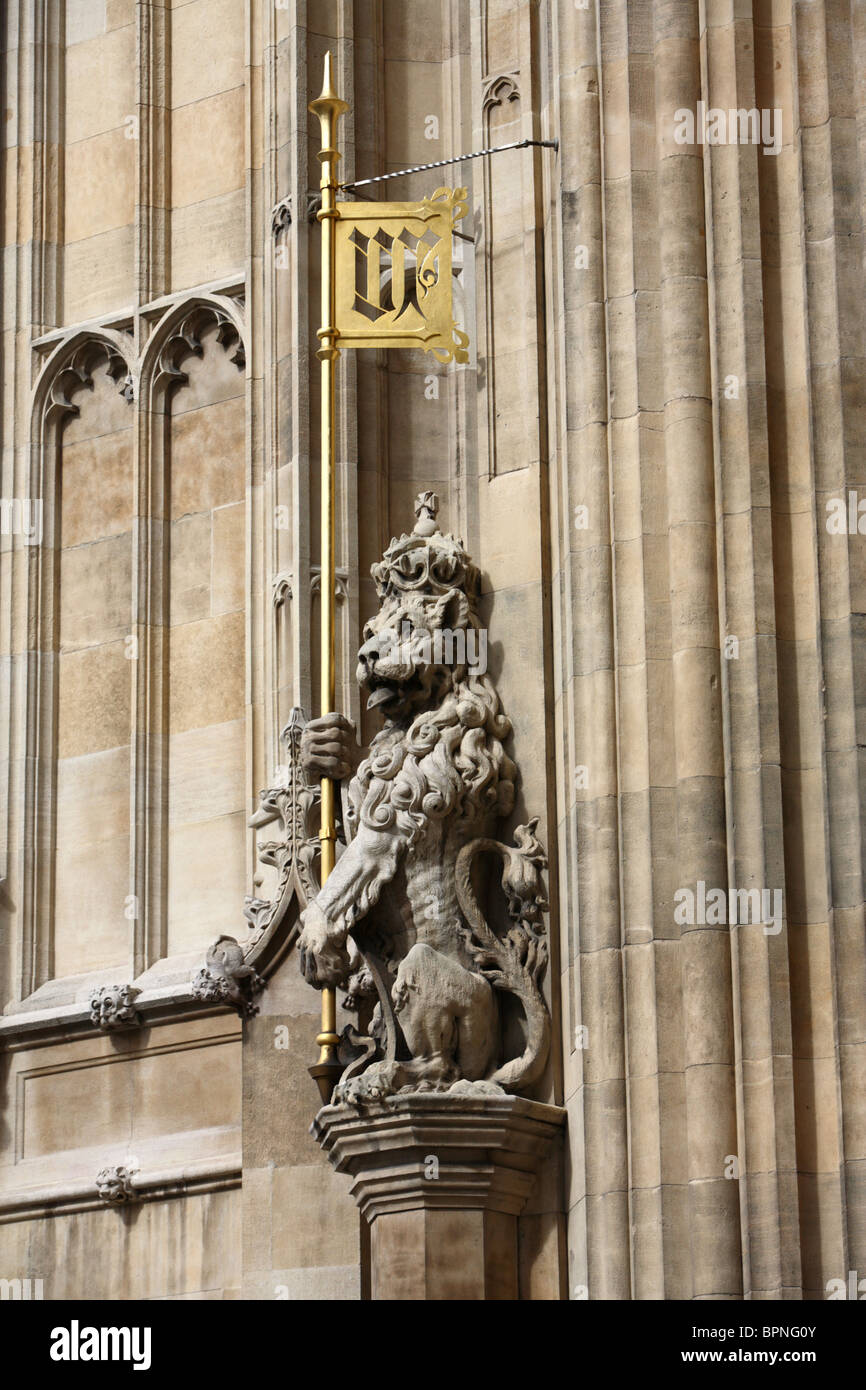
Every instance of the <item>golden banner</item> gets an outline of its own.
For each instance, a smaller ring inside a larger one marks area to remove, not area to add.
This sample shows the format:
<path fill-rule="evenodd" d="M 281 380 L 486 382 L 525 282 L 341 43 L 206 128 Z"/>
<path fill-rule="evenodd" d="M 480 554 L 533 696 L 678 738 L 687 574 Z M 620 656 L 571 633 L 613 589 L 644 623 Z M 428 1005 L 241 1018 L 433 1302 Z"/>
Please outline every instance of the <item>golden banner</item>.
<path fill-rule="evenodd" d="M 439 362 L 468 362 L 468 335 L 458 328 L 452 314 L 452 234 L 455 225 L 467 212 L 467 190 L 442 188 L 419 203 L 336 203 L 336 312 L 335 323 L 337 348 L 419 348 L 432 353 Z"/>

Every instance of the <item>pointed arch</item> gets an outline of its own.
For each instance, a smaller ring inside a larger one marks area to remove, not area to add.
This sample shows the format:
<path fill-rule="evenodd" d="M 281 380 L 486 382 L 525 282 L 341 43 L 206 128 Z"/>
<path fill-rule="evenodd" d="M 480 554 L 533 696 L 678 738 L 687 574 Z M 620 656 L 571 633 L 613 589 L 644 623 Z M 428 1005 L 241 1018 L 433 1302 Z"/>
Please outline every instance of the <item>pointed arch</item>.
<path fill-rule="evenodd" d="M 155 324 L 142 353 L 141 364 L 142 399 L 145 409 L 153 409 L 161 393 L 171 386 L 184 383 L 187 378 L 182 366 L 183 361 L 191 355 L 200 357 L 202 353 L 201 336 L 209 327 L 216 326 L 218 340 L 240 371 L 246 366 L 245 330 L 243 314 L 236 300 L 226 295 L 198 293 L 171 306 Z"/>

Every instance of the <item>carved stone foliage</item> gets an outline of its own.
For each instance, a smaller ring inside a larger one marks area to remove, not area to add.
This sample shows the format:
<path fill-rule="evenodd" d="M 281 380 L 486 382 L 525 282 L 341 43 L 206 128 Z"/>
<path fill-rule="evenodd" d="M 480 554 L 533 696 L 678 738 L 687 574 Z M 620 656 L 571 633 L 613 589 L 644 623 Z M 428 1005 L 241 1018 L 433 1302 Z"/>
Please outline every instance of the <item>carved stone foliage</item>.
<path fill-rule="evenodd" d="M 438 529 L 434 493 L 419 496 L 415 531 L 392 541 L 373 573 L 381 608 L 366 626 L 357 675 L 386 721 L 347 789 L 344 811 L 347 842 L 327 882 L 301 915 L 300 966 L 311 984 L 347 988 L 346 1005 L 369 1019 L 366 1036 L 357 1037 L 356 1053 L 335 1092 L 335 1100 L 360 1104 L 418 1090 L 497 1095 L 529 1086 L 545 1067 L 551 1020 L 540 988 L 548 956 L 545 935 L 544 851 L 535 834 L 537 821 L 516 828 L 513 845 L 495 838 L 495 826 L 513 810 L 517 769 L 503 747 L 512 730 L 485 666 L 486 640 L 475 609 L 480 576 L 460 540 Z M 480 869 L 492 863 L 499 867 L 485 894 Z"/>
<path fill-rule="evenodd" d="M 301 739 L 307 721 L 301 708 L 294 708 L 282 735 L 285 760 L 277 770 L 276 785 L 259 792 L 259 807 L 249 821 L 250 827 L 269 837 L 259 839 L 258 852 L 260 863 L 277 870 L 277 887 L 271 900 L 247 895 L 243 909 L 249 933 L 243 943 L 222 935 L 207 952 L 205 964 L 192 981 L 193 996 L 207 1003 L 225 1003 L 234 1007 L 243 1018 L 256 1014 L 255 996 L 265 987 L 253 964 L 269 957 L 273 947 L 290 942 L 294 933 L 285 929 L 296 898 L 301 909 L 320 891 L 317 872 L 319 787 L 309 785 L 301 770 Z"/>
<path fill-rule="evenodd" d="M 121 1166 L 111 1166 L 102 1169 L 96 1176 L 96 1189 L 101 1200 L 107 1205 L 123 1205 L 133 1200 L 136 1196 L 132 1180 L 136 1170 Z"/>
<path fill-rule="evenodd" d="M 193 979 L 192 990 L 194 997 L 208 1003 L 224 1003 L 232 1006 L 242 1018 L 255 1016 L 259 1012 L 254 998 L 264 987 L 264 982 L 252 966 L 246 963 L 243 949 L 235 939 L 222 934 L 209 948 L 205 956 L 206 963 Z"/>
<path fill-rule="evenodd" d="M 95 991 L 90 1000 L 90 1018 L 93 1025 L 107 1031 L 120 1028 L 140 1026 L 142 1019 L 134 1005 L 134 1001 L 141 991 L 129 984 L 102 987 Z"/>
<path fill-rule="evenodd" d="M 278 785 L 260 792 L 260 806 L 249 822 L 251 828 L 263 832 L 269 827 L 279 828 L 279 837 L 259 842 L 259 859 L 262 864 L 276 868 L 278 875 L 277 889 L 273 899 L 267 902 L 254 898 L 246 898 L 244 913 L 250 925 L 253 941 L 273 932 L 281 921 L 295 893 L 303 908 L 319 891 L 316 862 L 319 844 L 316 811 L 320 798 L 320 788 L 308 785 L 301 768 L 301 740 L 306 721 L 303 710 L 295 707 L 281 736 L 285 751 L 285 761 L 278 771 Z"/>

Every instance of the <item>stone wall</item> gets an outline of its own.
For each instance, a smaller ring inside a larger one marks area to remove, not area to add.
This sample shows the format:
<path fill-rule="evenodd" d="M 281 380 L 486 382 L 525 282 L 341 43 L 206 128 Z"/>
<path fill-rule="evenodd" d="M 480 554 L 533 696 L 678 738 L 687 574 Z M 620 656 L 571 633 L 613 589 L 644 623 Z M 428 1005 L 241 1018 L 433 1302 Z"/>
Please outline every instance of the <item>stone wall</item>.
<path fill-rule="evenodd" d="M 353 651 L 376 600 L 368 569 L 391 537 L 411 528 L 416 493 L 436 489 L 443 529 L 460 533 L 482 571 L 489 668 L 514 727 L 512 753 L 522 773 L 514 824 L 535 816 L 550 854 L 551 962 L 546 986 L 558 1041 L 535 1098 L 569 1106 L 568 1156 L 550 1165 L 520 1224 L 522 1298 L 823 1298 L 828 1280 L 866 1267 L 866 962 L 859 793 L 863 539 L 827 529 L 827 502 L 863 487 L 863 26 L 850 0 L 149 0 L 11 0 L 3 20 L 2 499 L 41 499 L 41 542 L 0 534 L 0 984 L 3 1056 L 0 1277 L 62 1278 L 52 1296 L 358 1298 L 368 1291 L 368 1242 L 347 1188 L 308 1135 L 318 998 L 297 976 L 291 916 L 261 964 L 260 1016 L 241 1022 L 194 991 L 206 948 L 221 933 L 244 939 L 243 896 L 275 889 L 246 821 L 286 755 L 279 737 L 294 706 L 318 714 L 318 122 L 306 112 L 330 48 L 338 89 L 353 108 L 339 129 L 346 182 L 496 144 L 558 138 L 559 149 L 528 148 L 380 185 L 379 196 L 407 199 L 465 183 L 471 208 L 455 247 L 455 298 L 472 346 L 466 367 L 403 351 L 344 353 L 338 388 L 338 693 L 366 739 L 376 728 L 355 687 Z M 679 143 L 678 112 L 706 107 L 778 112 L 778 153 L 752 143 Z M 676 911 L 699 886 L 782 893 L 779 930 Z M 102 1032 L 89 1019 L 94 992 L 129 982 L 140 1021 Z M 135 1160 L 134 1201 L 105 1209 L 95 1173 Z M 101 1283 L 69 1252 L 94 1246 L 102 1253 Z"/>

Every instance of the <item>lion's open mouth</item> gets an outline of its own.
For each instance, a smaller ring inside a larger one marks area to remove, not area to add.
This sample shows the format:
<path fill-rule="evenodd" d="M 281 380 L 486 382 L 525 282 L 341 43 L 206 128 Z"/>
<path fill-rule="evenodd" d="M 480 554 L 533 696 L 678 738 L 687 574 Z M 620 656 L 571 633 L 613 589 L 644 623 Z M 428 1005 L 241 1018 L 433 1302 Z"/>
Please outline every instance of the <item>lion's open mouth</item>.
<path fill-rule="evenodd" d="M 401 702 L 403 698 L 402 688 L 398 684 L 378 683 L 372 685 L 366 708 L 370 710 Z"/>
<path fill-rule="evenodd" d="M 368 711 L 381 706 L 389 702 L 397 696 L 397 691 L 391 687 L 383 685 L 373 689 L 368 699 L 366 707 Z"/>

